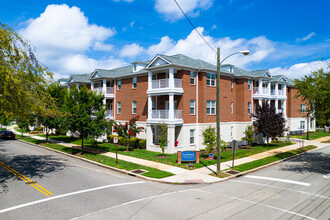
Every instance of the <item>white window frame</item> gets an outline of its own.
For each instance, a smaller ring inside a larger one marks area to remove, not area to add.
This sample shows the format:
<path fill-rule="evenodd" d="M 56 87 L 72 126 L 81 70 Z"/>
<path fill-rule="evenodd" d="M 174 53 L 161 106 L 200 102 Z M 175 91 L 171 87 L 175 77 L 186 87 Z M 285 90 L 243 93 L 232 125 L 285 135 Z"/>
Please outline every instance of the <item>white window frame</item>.
<path fill-rule="evenodd" d="M 235 79 L 231 79 L 231 88 L 233 88 L 234 80 Z"/>
<path fill-rule="evenodd" d="M 196 73 L 191 71 L 190 74 L 190 85 L 195 85 L 195 83 Z M 192 82 L 193 80 L 193 84 Z"/>
<path fill-rule="evenodd" d="M 133 64 L 133 71 L 136 71 L 137 67 L 137 65 L 135 64 Z"/>
<path fill-rule="evenodd" d="M 135 89 L 137 88 L 137 77 L 133 77 L 132 82 L 132 88 Z"/>
<path fill-rule="evenodd" d="M 300 107 L 300 112 L 302 113 L 306 113 L 306 108 L 305 104 L 301 104 Z"/>
<path fill-rule="evenodd" d="M 231 126 L 231 138 L 233 138 L 233 126 Z"/>
<path fill-rule="evenodd" d="M 118 80 L 117 83 L 117 90 L 121 90 L 121 80 Z"/>
<path fill-rule="evenodd" d="M 300 129 L 306 130 L 305 129 L 305 121 L 300 121 Z"/>
<path fill-rule="evenodd" d="M 251 81 L 253 80 L 249 79 L 248 80 L 248 90 L 251 90 L 251 86 L 252 82 Z"/>
<path fill-rule="evenodd" d="M 251 102 L 248 102 L 248 114 L 251 114 Z"/>
<path fill-rule="evenodd" d="M 231 102 L 231 111 L 232 115 L 234 112 L 234 108 L 233 104 L 235 103 Z"/>
<path fill-rule="evenodd" d="M 215 115 L 216 113 L 216 101 L 212 100 L 207 100 L 207 115 Z M 209 108 L 209 112 L 208 114 L 208 110 Z"/>
<path fill-rule="evenodd" d="M 195 115 L 195 102 L 196 104 L 195 100 L 190 100 L 190 115 Z M 193 114 L 192 112 L 193 109 Z"/>
<path fill-rule="evenodd" d="M 207 73 L 207 86 L 210 86 L 215 87 L 216 85 L 216 74 L 211 73 Z"/>
<path fill-rule="evenodd" d="M 152 100 L 152 110 L 156 110 L 156 100 Z"/>
<path fill-rule="evenodd" d="M 117 114 L 121 114 L 121 102 L 117 102 Z"/>
<path fill-rule="evenodd" d="M 136 114 L 137 112 L 137 105 L 136 101 L 132 101 L 132 114 Z M 134 111 L 135 109 L 135 113 Z M 134 107 L 134 105 L 135 105 L 135 106 Z"/>
<path fill-rule="evenodd" d="M 190 129 L 190 143 L 191 145 L 195 144 L 195 129 Z"/>

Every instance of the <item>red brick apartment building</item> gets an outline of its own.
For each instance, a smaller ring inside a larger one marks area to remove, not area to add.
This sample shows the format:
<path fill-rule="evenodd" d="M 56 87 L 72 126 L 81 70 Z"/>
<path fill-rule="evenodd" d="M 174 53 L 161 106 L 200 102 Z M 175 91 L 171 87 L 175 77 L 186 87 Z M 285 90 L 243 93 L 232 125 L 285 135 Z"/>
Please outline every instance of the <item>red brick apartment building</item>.
<path fill-rule="evenodd" d="M 179 150 L 197 150 L 204 147 L 202 133 L 205 128 L 210 125 L 215 126 L 216 122 L 216 103 L 216 66 L 199 59 L 194 59 L 181 54 L 170 56 L 158 55 L 149 61 L 137 61 L 128 66 L 111 70 L 97 69 L 90 74 L 73 75 L 65 82 L 68 87 L 76 86 L 87 86 L 92 90 L 96 90 L 104 94 L 107 111 L 107 117 L 123 123 L 136 115 L 140 115 L 138 125 L 146 128 L 144 132 L 138 137 L 147 139 L 147 150 L 160 151 L 158 145 L 158 123 L 166 123 L 168 127 L 168 145 L 166 149 L 166 153 L 175 153 Z M 244 130 L 253 123 L 251 116 L 256 106 L 263 102 L 270 102 L 275 104 L 277 111 L 283 111 L 287 121 L 287 125 L 291 132 L 305 131 L 309 125 L 310 130 L 315 130 L 315 120 L 307 124 L 304 102 L 294 97 L 298 90 L 294 88 L 292 80 L 282 75 L 274 76 L 267 70 L 247 71 L 228 64 L 221 67 L 221 76 L 220 83 L 221 93 L 220 97 L 221 105 L 220 109 L 221 131 L 221 137 L 226 141 L 241 140 Z"/>

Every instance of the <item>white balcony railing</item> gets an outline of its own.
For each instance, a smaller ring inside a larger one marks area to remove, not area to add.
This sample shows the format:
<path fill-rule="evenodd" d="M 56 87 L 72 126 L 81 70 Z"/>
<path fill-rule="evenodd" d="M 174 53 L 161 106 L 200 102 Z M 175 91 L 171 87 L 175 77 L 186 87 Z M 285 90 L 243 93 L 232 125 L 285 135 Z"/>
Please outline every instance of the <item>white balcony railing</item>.
<path fill-rule="evenodd" d="M 113 110 L 106 110 L 105 114 L 106 112 L 106 118 L 113 118 Z"/>
<path fill-rule="evenodd" d="M 255 94 L 259 94 L 259 87 L 254 87 L 253 90 L 254 95 Z"/>
<path fill-rule="evenodd" d="M 101 87 L 97 87 L 99 88 L 95 88 L 96 91 L 100 93 L 104 92 L 103 91 L 103 88 Z"/>
<path fill-rule="evenodd" d="M 167 79 L 152 80 L 151 83 L 152 84 L 151 88 L 153 89 L 168 88 L 172 86 L 170 85 L 169 84 L 169 78 L 165 78 Z M 182 88 L 182 79 L 174 79 L 174 88 Z"/>
<path fill-rule="evenodd" d="M 152 115 L 151 113 L 152 119 L 169 119 L 169 110 L 152 110 Z M 172 118 L 177 119 L 182 119 L 182 110 L 174 110 L 174 117 Z"/>
<path fill-rule="evenodd" d="M 262 89 L 262 94 L 268 94 L 268 88 L 264 87 Z"/>
<path fill-rule="evenodd" d="M 113 94 L 113 87 L 107 87 L 106 90 L 106 94 Z"/>
<path fill-rule="evenodd" d="M 284 95 L 284 91 L 282 90 L 278 90 L 278 94 L 279 96 L 283 96 Z"/>
<path fill-rule="evenodd" d="M 275 95 L 275 90 L 273 89 L 271 89 L 271 95 Z"/>

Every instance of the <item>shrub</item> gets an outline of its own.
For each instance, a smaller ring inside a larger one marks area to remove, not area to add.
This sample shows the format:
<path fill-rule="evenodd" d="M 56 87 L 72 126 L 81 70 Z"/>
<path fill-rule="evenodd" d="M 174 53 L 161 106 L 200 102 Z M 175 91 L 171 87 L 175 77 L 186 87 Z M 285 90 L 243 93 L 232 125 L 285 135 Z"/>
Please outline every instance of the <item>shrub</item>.
<path fill-rule="evenodd" d="M 119 137 L 118 139 L 118 143 L 119 145 L 128 146 L 128 143 L 129 139 L 126 139 L 122 137 Z"/>
<path fill-rule="evenodd" d="M 248 126 L 246 130 L 244 132 L 245 136 L 242 139 L 242 141 L 246 141 L 251 145 L 254 141 L 255 143 L 254 132 L 252 124 L 251 126 Z"/>
<path fill-rule="evenodd" d="M 118 137 L 118 135 L 108 135 L 107 139 L 109 143 L 113 143 L 113 139 L 114 137 Z M 118 140 L 118 142 L 119 142 L 119 141 Z"/>
<path fill-rule="evenodd" d="M 143 149 L 146 149 L 146 139 L 139 139 L 139 144 L 138 142 L 139 148 Z"/>
<path fill-rule="evenodd" d="M 134 148 L 138 146 L 139 139 L 136 137 L 131 137 L 133 138 L 129 139 L 129 146 Z"/>
<path fill-rule="evenodd" d="M 29 134 L 41 134 L 45 132 L 42 131 L 33 131 L 29 132 Z"/>
<path fill-rule="evenodd" d="M 40 126 L 36 128 L 36 131 L 43 131 L 44 127 Z"/>

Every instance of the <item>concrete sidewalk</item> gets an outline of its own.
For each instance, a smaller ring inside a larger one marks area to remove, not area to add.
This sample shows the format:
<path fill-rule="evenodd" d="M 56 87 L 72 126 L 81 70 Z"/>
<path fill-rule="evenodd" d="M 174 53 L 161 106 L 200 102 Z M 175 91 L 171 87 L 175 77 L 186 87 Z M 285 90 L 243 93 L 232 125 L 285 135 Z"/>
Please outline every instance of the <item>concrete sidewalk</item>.
<path fill-rule="evenodd" d="M 161 181 L 172 183 L 211 183 L 216 182 L 221 180 L 221 179 L 208 174 L 216 173 L 217 167 L 216 165 L 212 165 L 197 169 L 193 170 L 189 170 L 182 168 L 165 164 L 147 160 L 129 156 L 118 154 L 118 159 L 129 162 L 169 172 L 175 175 L 161 179 Z M 264 158 L 292 150 L 302 147 L 301 140 L 294 140 L 298 143 L 292 145 L 279 148 L 253 155 L 244 158 L 236 159 L 234 166 L 246 163 Z M 310 145 L 314 145 L 320 148 L 330 145 L 327 143 L 321 143 L 317 140 L 309 141 L 304 140 L 304 146 Z M 49 142 L 59 144 L 68 147 L 77 147 L 74 144 L 66 143 L 51 139 L 49 139 Z M 221 163 L 221 170 L 225 170 L 232 167 L 232 161 L 229 161 Z M 100 154 L 113 158 L 115 158 L 117 154 L 110 152 L 100 152 Z M 46 138 L 34 135 L 28 134 L 23 135 L 36 139 L 41 140 L 45 140 Z M 13 125 L 7 129 L 12 131 L 16 134 L 20 135 L 20 133 L 15 130 Z"/>

